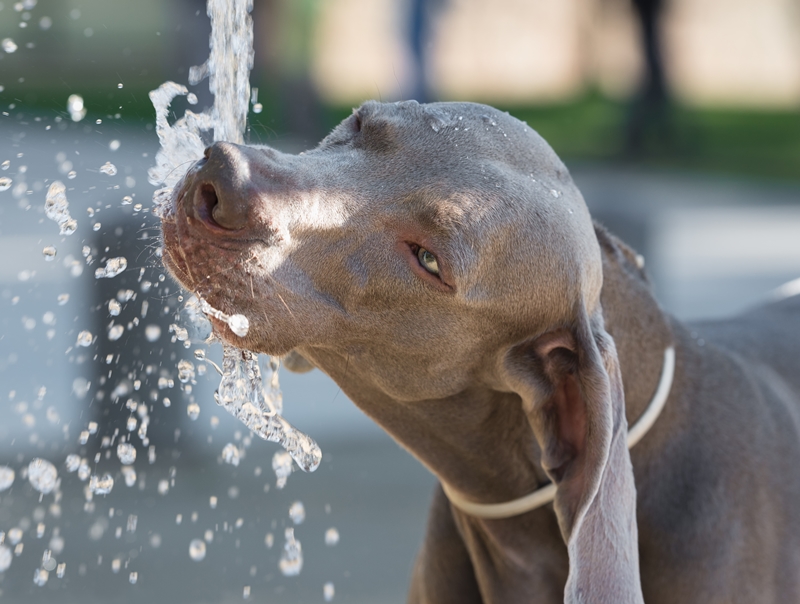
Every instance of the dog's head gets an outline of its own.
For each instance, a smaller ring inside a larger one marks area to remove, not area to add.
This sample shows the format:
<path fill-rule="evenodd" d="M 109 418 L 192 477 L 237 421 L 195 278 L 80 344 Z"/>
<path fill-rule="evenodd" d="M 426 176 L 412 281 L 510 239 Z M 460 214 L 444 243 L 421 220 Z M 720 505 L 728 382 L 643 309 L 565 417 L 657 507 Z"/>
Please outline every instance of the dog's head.
<path fill-rule="evenodd" d="M 174 276 L 223 312 L 247 316 L 251 330 L 241 339 L 218 323 L 220 335 L 237 346 L 281 356 L 294 351 L 332 375 L 359 405 L 393 404 L 410 411 L 385 415 L 387 424 L 418 421 L 425 404 L 477 389 L 516 394 L 531 423 L 546 471 L 559 485 L 556 508 L 576 572 L 578 551 L 600 554 L 599 522 L 608 520 L 624 533 L 625 547 L 615 545 L 635 568 L 635 520 L 632 500 L 612 511 L 615 498 L 631 498 L 633 487 L 630 463 L 624 444 L 625 418 L 615 346 L 604 331 L 600 298 L 603 263 L 587 209 L 566 168 L 542 138 L 525 124 L 490 107 L 462 102 L 431 105 L 365 103 L 311 151 L 291 156 L 268 148 L 216 143 L 188 173 L 164 219 L 164 259 Z M 621 570 L 606 563 L 584 569 L 570 584 L 576 590 L 608 580 Z M 447 481 L 457 481 L 456 471 L 438 468 L 435 449 L 399 436 L 431 467 Z M 586 515 L 588 524 L 583 541 L 575 536 Z"/>
<path fill-rule="evenodd" d="M 487 106 L 463 103 L 420 105 L 414 102 L 391 104 L 367 103 L 358 109 L 313 150 L 300 155 L 286 155 L 267 148 L 215 143 L 189 172 L 164 223 L 164 261 L 181 283 L 224 312 L 245 314 L 252 326 L 244 339 L 217 324 L 221 335 L 240 347 L 281 355 L 297 348 L 312 359 L 316 348 L 334 349 L 382 381 L 380 387 L 394 398 L 406 400 L 437 398 L 458 392 L 490 363 L 504 344 L 569 321 L 572 301 L 582 297 L 590 308 L 596 307 L 602 282 L 599 251 L 587 210 L 565 167 L 544 141 L 524 123 Z"/>

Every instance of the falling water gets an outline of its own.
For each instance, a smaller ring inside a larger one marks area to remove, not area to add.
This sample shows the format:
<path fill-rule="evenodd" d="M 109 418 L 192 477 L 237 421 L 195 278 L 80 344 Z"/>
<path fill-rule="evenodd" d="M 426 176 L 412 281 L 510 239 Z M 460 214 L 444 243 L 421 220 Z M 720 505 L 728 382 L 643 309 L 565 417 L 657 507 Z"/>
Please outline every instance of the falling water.
<path fill-rule="evenodd" d="M 189 94 L 187 87 L 167 81 L 149 95 L 157 112 L 156 127 L 161 147 L 156 156 L 156 164 L 149 172 L 150 183 L 161 187 L 154 195 L 155 212 L 163 214 L 170 202 L 173 189 L 188 166 L 202 157 L 208 135 L 213 130 L 213 141 L 243 142 L 250 94 L 249 73 L 253 62 L 251 0 L 208 0 L 208 14 L 211 20 L 210 56 L 206 62 L 190 70 L 189 81 L 195 85 L 208 76 L 210 90 L 215 96 L 214 104 L 207 112 L 197 113 L 188 110 L 171 127 L 167 120 L 170 104 L 176 96 Z M 308 436 L 295 428 L 280 415 L 280 391 L 277 385 L 277 359 L 270 360 L 274 367 L 266 391 L 262 380 L 256 354 L 227 344 L 224 348 L 221 383 L 216 395 L 217 402 L 260 437 L 281 444 L 304 471 L 314 471 L 319 465 L 322 455 L 318 445 Z M 235 335 L 243 338 L 249 330 L 249 320 L 241 314 L 227 315 L 200 299 L 200 311 L 227 323 Z"/>

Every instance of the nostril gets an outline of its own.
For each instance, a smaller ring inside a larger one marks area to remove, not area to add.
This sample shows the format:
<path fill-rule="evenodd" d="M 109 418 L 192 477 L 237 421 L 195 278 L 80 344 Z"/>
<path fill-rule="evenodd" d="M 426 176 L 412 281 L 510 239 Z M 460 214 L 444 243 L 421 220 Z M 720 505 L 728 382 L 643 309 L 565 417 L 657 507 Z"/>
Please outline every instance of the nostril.
<path fill-rule="evenodd" d="M 214 211 L 219 202 L 216 190 L 209 182 L 200 186 L 197 196 L 197 210 L 201 218 L 208 221 L 216 222 L 214 219 Z"/>
<path fill-rule="evenodd" d="M 218 203 L 218 199 L 215 188 L 210 184 L 203 184 L 200 189 L 200 194 L 202 201 L 205 206 L 209 211 L 213 211 L 213 209 Z"/>

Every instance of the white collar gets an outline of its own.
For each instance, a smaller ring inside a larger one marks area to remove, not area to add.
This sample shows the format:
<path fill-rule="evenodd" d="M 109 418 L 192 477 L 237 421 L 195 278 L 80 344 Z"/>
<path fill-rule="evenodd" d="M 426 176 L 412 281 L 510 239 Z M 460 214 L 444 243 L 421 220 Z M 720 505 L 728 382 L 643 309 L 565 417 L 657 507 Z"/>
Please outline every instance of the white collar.
<path fill-rule="evenodd" d="M 553 501 L 556 493 L 557 488 L 555 484 L 548 484 L 527 495 L 507 502 L 491 504 L 482 504 L 473 502 L 466 499 L 459 493 L 450 488 L 446 483 L 442 482 L 442 488 L 451 503 L 462 511 L 474 517 L 493 519 L 500 519 L 512 517 L 535 509 Z M 629 449 L 641 440 L 656 421 L 664 407 L 669 395 L 674 375 L 675 361 L 675 351 L 673 345 L 664 350 L 664 359 L 660 378 L 655 394 L 644 412 L 628 432 L 627 445 Z"/>

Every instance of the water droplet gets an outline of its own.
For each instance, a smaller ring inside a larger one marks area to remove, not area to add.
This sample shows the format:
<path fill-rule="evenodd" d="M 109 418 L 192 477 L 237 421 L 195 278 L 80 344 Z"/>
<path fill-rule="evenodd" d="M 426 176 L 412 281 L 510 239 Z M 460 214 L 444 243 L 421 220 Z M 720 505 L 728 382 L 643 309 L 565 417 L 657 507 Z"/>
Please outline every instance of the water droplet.
<path fill-rule="evenodd" d="M 7 535 L 9 542 L 13 545 L 18 544 L 21 540 L 23 535 L 23 531 L 18 527 L 14 527 L 8 531 Z"/>
<path fill-rule="evenodd" d="M 333 527 L 330 528 L 325 531 L 325 544 L 328 546 L 334 546 L 338 544 L 340 538 L 339 533 L 337 529 Z"/>
<path fill-rule="evenodd" d="M 209 500 L 209 504 L 211 509 L 216 509 L 218 502 L 218 498 L 215 496 L 210 496 Z M 205 539 L 209 540 L 208 535 Z"/>
<path fill-rule="evenodd" d="M 260 114 L 263 110 L 263 105 L 260 103 L 255 103 L 253 106 L 253 112 L 257 114 Z"/>
<path fill-rule="evenodd" d="M 111 341 L 116 341 L 121 337 L 124 332 L 124 325 L 112 325 L 108 331 L 108 339 Z"/>
<path fill-rule="evenodd" d="M 116 151 L 120 148 L 121 144 L 120 140 L 114 139 L 109 142 L 109 149 L 112 151 Z"/>
<path fill-rule="evenodd" d="M 133 487 L 136 483 L 137 475 L 135 469 L 131 466 L 123 466 L 121 469 L 125 482 L 126 486 Z"/>
<path fill-rule="evenodd" d="M 69 205 L 66 196 L 66 189 L 63 183 L 59 181 L 54 181 L 48 189 L 45 202 L 45 215 L 50 219 L 58 223 L 61 235 L 71 235 L 77 228 L 77 223 L 69 214 Z"/>
<path fill-rule="evenodd" d="M 93 339 L 92 333 L 87 330 L 82 330 L 78 335 L 76 342 L 77 346 L 86 347 L 91 346 Z"/>
<path fill-rule="evenodd" d="M 187 97 L 187 102 L 191 105 L 195 105 L 198 103 L 198 99 L 196 95 L 193 93 L 188 93 L 186 99 Z"/>
<path fill-rule="evenodd" d="M 136 418 L 131 416 L 126 421 L 126 429 L 130 432 L 134 431 L 137 427 L 138 423 Z"/>
<path fill-rule="evenodd" d="M 81 459 L 79 455 L 75 454 L 71 454 L 67 456 L 65 462 L 65 466 L 68 472 L 73 472 L 77 471 L 80 465 Z"/>
<path fill-rule="evenodd" d="M 335 588 L 333 582 L 326 582 L 323 587 L 323 594 L 325 602 L 330 602 L 334 599 L 335 593 Z"/>
<path fill-rule="evenodd" d="M 86 109 L 84 105 L 84 101 L 82 97 L 76 94 L 73 94 L 68 97 L 67 104 L 67 109 L 73 122 L 80 122 L 86 115 Z"/>
<path fill-rule="evenodd" d="M 0 165 L 0 169 L 2 169 L 4 171 L 8 170 L 8 169 L 10 166 L 10 160 L 4 160 Z"/>
<path fill-rule="evenodd" d="M 110 474 L 105 474 L 99 478 L 97 475 L 91 476 L 89 486 L 92 493 L 99 495 L 106 495 L 110 493 L 113 488 L 114 480 Z"/>
<path fill-rule="evenodd" d="M 134 572 L 130 572 L 129 577 L 129 582 L 132 584 L 136 584 L 138 580 L 138 572 L 132 571 Z"/>
<path fill-rule="evenodd" d="M 107 162 L 100 167 L 99 171 L 104 174 L 111 176 L 117 175 L 117 169 L 115 165 L 107 161 Z"/>
<path fill-rule="evenodd" d="M 238 466 L 240 459 L 240 453 L 238 447 L 231 443 L 227 443 L 223 449 L 222 453 L 222 457 L 224 462 L 234 466 Z"/>
<path fill-rule="evenodd" d="M 145 331 L 145 335 L 146 339 L 150 342 L 154 342 L 159 339 L 161 334 L 161 330 L 160 326 L 153 324 L 146 326 Z"/>
<path fill-rule="evenodd" d="M 47 582 L 49 578 L 49 572 L 43 568 L 39 568 L 35 570 L 34 575 L 33 582 L 38 586 L 44 586 Z"/>
<path fill-rule="evenodd" d="M 133 200 L 131 196 L 124 196 L 122 199 L 121 204 L 124 205 L 128 205 L 132 204 Z"/>
<path fill-rule="evenodd" d="M 301 524 L 305 519 L 305 509 L 303 503 L 300 501 L 296 501 L 291 504 L 289 511 L 290 517 L 295 525 Z"/>
<path fill-rule="evenodd" d="M 0 491 L 4 491 L 11 487 L 14 481 L 15 477 L 15 473 L 13 469 L 7 466 L 0 466 Z"/>
<path fill-rule="evenodd" d="M 17 44 L 10 38 L 4 38 L 0 44 L 0 45 L 5 52 L 9 54 L 14 53 L 18 48 Z"/>
<path fill-rule="evenodd" d="M 122 464 L 128 465 L 133 463 L 136 458 L 136 449 L 132 444 L 128 443 L 121 443 L 117 445 L 117 456 Z"/>
<path fill-rule="evenodd" d="M 111 299 L 108 303 L 108 311 L 111 316 L 117 316 L 120 314 L 122 307 L 120 303 L 116 299 Z"/>
<path fill-rule="evenodd" d="M 0 573 L 5 572 L 10 567 L 13 557 L 11 550 L 7 546 L 0 544 Z"/>
<path fill-rule="evenodd" d="M 191 559 L 195 561 L 201 561 L 205 558 L 206 554 L 206 545 L 204 541 L 200 539 L 193 539 L 189 545 L 189 554 Z"/>
<path fill-rule="evenodd" d="M 301 573 L 303 562 L 301 543 L 294 538 L 294 528 L 285 528 L 285 539 L 284 550 L 281 555 L 279 566 L 281 573 L 285 576 L 295 576 Z"/>
<path fill-rule="evenodd" d="M 11 186 L 13 182 L 11 178 L 7 177 L 0 177 L 0 192 L 8 190 Z"/>
<path fill-rule="evenodd" d="M 550 191 L 551 195 L 555 198 L 560 198 L 562 193 L 554 189 L 551 189 Z"/>
<path fill-rule="evenodd" d="M 198 418 L 200 411 L 200 406 L 196 403 L 190 403 L 187 407 L 187 414 L 191 420 L 195 420 Z"/>
<path fill-rule="evenodd" d="M 276 486 L 278 489 L 282 489 L 285 485 L 288 477 L 292 471 L 292 458 L 286 451 L 277 451 L 273 456 L 272 463 L 272 467 L 277 477 Z"/>
<path fill-rule="evenodd" d="M 69 297 L 70 297 L 68 293 L 63 293 L 58 295 L 57 300 L 59 306 L 63 306 L 64 305 L 69 301 Z"/>
<path fill-rule="evenodd" d="M 107 266 L 96 269 L 95 274 L 95 279 L 106 278 L 112 278 L 123 272 L 127 267 L 127 259 L 123 257 L 110 258 L 106 263 Z"/>
<path fill-rule="evenodd" d="M 44 257 L 46 261 L 51 261 L 55 259 L 57 252 L 56 248 L 53 245 L 44 247 L 42 252 Z"/>
<path fill-rule="evenodd" d="M 249 330 L 249 320 L 244 315 L 238 314 L 234 314 L 228 318 L 227 323 L 233 333 L 240 337 L 245 337 Z"/>
<path fill-rule="evenodd" d="M 40 458 L 35 458 L 29 463 L 28 470 L 28 478 L 31 484 L 35 489 L 44 494 L 50 493 L 58 485 L 57 471 L 54 465 L 48 461 Z"/>
<path fill-rule="evenodd" d="M 180 382 L 185 384 L 195 379 L 195 368 L 194 364 L 187 360 L 183 359 L 178 362 L 178 377 Z"/>

